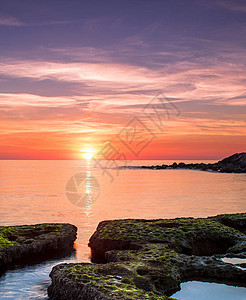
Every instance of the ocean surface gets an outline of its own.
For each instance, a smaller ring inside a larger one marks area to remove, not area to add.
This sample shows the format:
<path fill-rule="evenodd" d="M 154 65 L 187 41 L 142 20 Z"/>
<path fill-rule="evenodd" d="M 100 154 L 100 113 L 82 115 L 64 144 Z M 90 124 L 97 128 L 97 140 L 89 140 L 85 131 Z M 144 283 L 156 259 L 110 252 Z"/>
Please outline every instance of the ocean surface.
<path fill-rule="evenodd" d="M 0 299 L 48 299 L 46 291 L 50 281 L 49 276 L 52 266 L 65 261 L 90 261 L 90 250 L 87 245 L 90 237 L 100 221 L 121 218 L 145 218 L 150 219 L 157 218 L 194 217 L 205 217 L 225 213 L 246 212 L 246 174 L 230 174 L 198 171 L 192 170 L 159 170 L 137 169 L 118 169 L 118 166 L 128 165 L 133 166 L 164 164 L 170 164 L 174 161 L 102 161 L 98 162 L 88 161 L 63 161 L 59 160 L 53 161 L 8 160 L 0 162 L 0 225 L 34 224 L 48 222 L 67 222 L 78 226 L 78 237 L 75 244 L 76 252 L 69 257 L 49 261 L 39 264 L 9 271 L 0 278 Z M 242 299 L 246 299 L 246 289 L 243 289 L 244 294 Z M 201 161 L 187 161 L 183 162 L 201 162 Z"/>

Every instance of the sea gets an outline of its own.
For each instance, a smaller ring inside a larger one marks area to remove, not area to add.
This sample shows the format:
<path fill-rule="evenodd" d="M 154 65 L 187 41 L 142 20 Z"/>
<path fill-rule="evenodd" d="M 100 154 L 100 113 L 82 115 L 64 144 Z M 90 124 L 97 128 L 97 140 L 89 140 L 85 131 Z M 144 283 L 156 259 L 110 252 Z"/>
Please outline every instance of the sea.
<path fill-rule="evenodd" d="M 186 217 L 206 217 L 226 213 L 246 212 L 246 174 L 221 173 L 179 169 L 171 170 L 158 170 L 135 168 L 128 168 L 133 166 L 170 164 L 174 161 L 154 161 L 144 160 L 122 161 L 70 160 L 1 160 L 0 165 L 0 225 L 11 225 L 34 224 L 51 222 L 68 223 L 74 224 L 78 229 L 78 235 L 75 244 L 76 251 L 69 256 L 46 261 L 39 264 L 21 267 L 10 270 L 0 277 L 0 299 L 48 299 L 47 288 L 50 283 L 49 274 L 53 266 L 63 262 L 90 262 L 90 249 L 87 243 L 100 221 L 127 218 L 144 218 L 148 219 Z M 227 299 L 223 294 L 231 294 L 224 289 L 232 288 L 233 300 L 246 299 L 246 288 L 232 287 L 224 285 L 222 292 L 213 290 L 212 295 L 205 299 Z M 200 298 L 199 291 L 204 296 L 204 286 L 193 281 L 186 294 L 187 286 L 174 296 L 180 300 Z M 192 283 L 197 294 L 194 298 L 189 298 L 191 294 Z M 183 160 L 183 162 L 202 162 L 195 160 Z M 210 285 L 207 290 L 212 290 Z"/>

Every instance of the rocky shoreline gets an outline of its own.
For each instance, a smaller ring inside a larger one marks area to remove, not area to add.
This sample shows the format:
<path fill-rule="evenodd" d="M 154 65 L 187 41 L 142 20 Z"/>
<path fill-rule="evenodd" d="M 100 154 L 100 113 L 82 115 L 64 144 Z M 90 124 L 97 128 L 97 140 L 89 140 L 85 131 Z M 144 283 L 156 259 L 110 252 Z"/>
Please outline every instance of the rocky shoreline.
<path fill-rule="evenodd" d="M 91 237 L 89 242 L 92 252 L 92 259 L 93 263 L 61 264 L 54 267 L 50 275 L 52 283 L 48 289 L 48 293 L 51 299 L 86 299 L 90 300 L 135 299 L 174 299 L 169 296 L 180 289 L 180 283 L 189 280 L 202 280 L 246 286 L 246 270 L 239 266 L 223 262 L 221 258 L 230 257 L 246 258 L 246 213 L 240 214 L 229 214 L 206 218 L 184 218 L 151 220 L 137 219 L 129 219 L 106 221 L 100 222 L 95 233 Z"/>
<path fill-rule="evenodd" d="M 121 167 L 119 168 L 140 169 L 151 169 L 155 170 L 166 169 L 189 169 L 194 170 L 209 171 L 225 173 L 246 173 L 246 153 L 237 153 L 235 154 L 215 163 L 189 163 L 187 164 L 183 162 L 178 163 L 174 162 L 173 164 L 169 165 L 164 164 L 160 165 L 144 166 L 127 166 Z"/>
<path fill-rule="evenodd" d="M 8 269 L 16 265 L 23 265 L 38 262 L 61 255 L 65 255 L 73 251 L 73 244 L 76 238 L 77 229 L 74 225 L 62 223 L 45 223 L 43 224 L 16 226 L 0 226 L 0 274 L 4 273 Z"/>

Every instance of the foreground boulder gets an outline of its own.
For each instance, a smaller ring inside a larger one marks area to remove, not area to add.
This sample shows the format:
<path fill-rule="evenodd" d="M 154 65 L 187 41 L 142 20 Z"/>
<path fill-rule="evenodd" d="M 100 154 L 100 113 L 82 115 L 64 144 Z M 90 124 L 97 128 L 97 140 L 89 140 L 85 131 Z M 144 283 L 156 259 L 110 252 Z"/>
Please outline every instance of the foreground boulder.
<path fill-rule="evenodd" d="M 73 245 L 76 235 L 77 228 L 73 225 L 69 224 L 59 224 L 54 223 L 50 224 L 42 224 L 18 226 L 0 226 L 0 273 L 3 273 L 7 269 L 14 265 L 19 264 L 21 265 L 40 261 L 63 254 L 67 254 L 73 250 Z"/>
<path fill-rule="evenodd" d="M 235 214 L 231 215 L 223 215 L 207 218 L 185 218 L 150 220 L 133 219 L 104 221 L 99 224 L 97 230 L 90 239 L 89 245 L 92 251 L 92 260 L 96 264 L 61 264 L 54 267 L 51 273 L 52 283 L 48 290 L 49 296 L 53 299 L 98 299 L 102 300 L 123 299 L 170 299 L 171 294 L 180 289 L 180 283 L 189 280 L 208 280 L 246 286 L 246 271 L 239 266 L 226 263 L 220 260 L 224 257 L 235 257 L 246 258 L 246 238 L 245 234 L 246 224 L 246 214 Z"/>

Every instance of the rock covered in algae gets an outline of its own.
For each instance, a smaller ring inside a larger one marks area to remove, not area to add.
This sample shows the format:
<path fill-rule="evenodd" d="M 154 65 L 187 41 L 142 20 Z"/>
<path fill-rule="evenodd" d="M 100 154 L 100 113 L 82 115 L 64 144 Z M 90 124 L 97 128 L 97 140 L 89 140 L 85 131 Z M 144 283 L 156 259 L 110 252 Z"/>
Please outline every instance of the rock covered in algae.
<path fill-rule="evenodd" d="M 0 226 L 0 273 L 4 272 L 8 268 L 16 264 L 24 264 L 41 261 L 45 259 L 57 256 L 57 255 L 66 254 L 73 250 L 73 244 L 76 237 L 77 228 L 73 225 L 60 223 L 45 223 L 43 224 L 16 226 Z"/>
<path fill-rule="evenodd" d="M 104 221 L 99 224 L 97 229 L 90 239 L 89 246 L 91 247 L 93 264 L 64 264 L 54 267 L 50 275 L 52 279 L 52 284 L 49 288 L 49 294 L 51 298 L 56 299 L 169 299 L 171 294 L 180 289 L 180 283 L 189 280 L 205 280 L 246 286 L 246 271 L 234 265 L 223 262 L 221 259 L 226 256 L 230 257 L 234 256 L 246 258 L 246 247 L 245 224 L 246 214 L 235 214 L 204 218 L 185 218 L 150 220 L 132 219 Z M 228 219 L 234 221 L 225 225 Z"/>
<path fill-rule="evenodd" d="M 166 300 L 171 298 L 165 296 L 160 293 L 155 293 L 151 291 L 147 291 L 143 288 L 139 288 L 137 284 L 132 281 L 133 273 L 129 268 L 113 263 L 103 265 L 97 264 L 97 265 L 82 263 L 84 264 L 61 264 L 54 267 L 50 275 L 52 279 L 52 285 L 48 288 L 48 293 L 51 299 L 76 299 L 99 300 L 110 300 L 114 299 L 121 300 L 138 300 L 142 299 L 157 300 Z M 142 285 L 146 283 L 143 281 Z"/>

